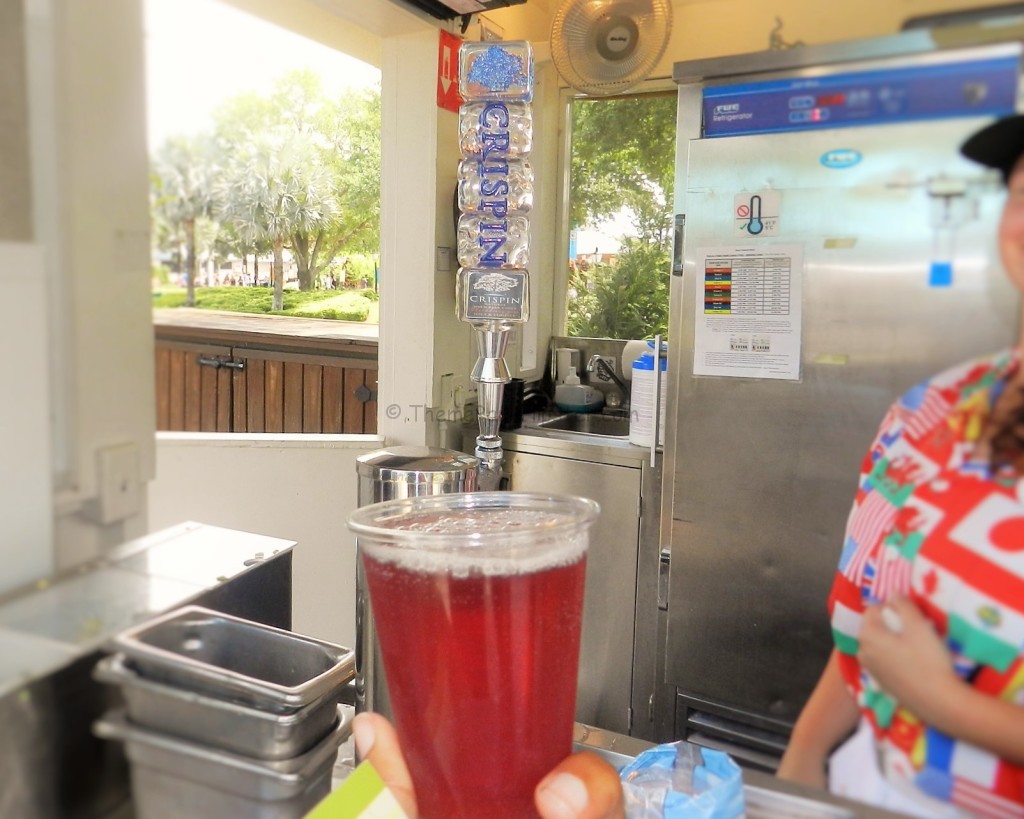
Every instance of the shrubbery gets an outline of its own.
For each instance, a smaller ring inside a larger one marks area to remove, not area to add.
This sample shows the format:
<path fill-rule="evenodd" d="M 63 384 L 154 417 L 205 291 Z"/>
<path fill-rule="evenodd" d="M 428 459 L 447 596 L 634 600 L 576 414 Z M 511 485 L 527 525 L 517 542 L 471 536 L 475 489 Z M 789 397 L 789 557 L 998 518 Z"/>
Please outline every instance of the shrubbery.
<path fill-rule="evenodd" d="M 570 275 L 570 298 L 567 306 L 569 335 L 582 337 L 645 338 L 667 333 L 670 271 L 670 256 L 667 248 L 657 244 L 648 244 L 636 239 L 627 239 L 616 264 L 576 270 Z"/>
<path fill-rule="evenodd" d="M 261 314 L 271 314 L 363 322 L 369 317 L 373 303 L 378 299 L 375 291 L 285 291 L 284 296 L 284 309 L 279 311 L 272 310 L 272 289 L 264 287 L 197 287 L 196 292 L 196 308 L 202 309 Z M 174 308 L 184 306 L 186 296 L 184 290 L 176 288 L 167 288 L 153 294 L 153 306 L 157 308 Z"/>

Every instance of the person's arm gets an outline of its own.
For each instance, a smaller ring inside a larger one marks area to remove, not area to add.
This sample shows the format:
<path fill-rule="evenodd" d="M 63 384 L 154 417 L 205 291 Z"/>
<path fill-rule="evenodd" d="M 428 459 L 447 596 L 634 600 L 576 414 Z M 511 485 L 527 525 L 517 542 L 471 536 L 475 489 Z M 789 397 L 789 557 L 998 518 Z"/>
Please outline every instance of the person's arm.
<path fill-rule="evenodd" d="M 911 600 L 895 597 L 881 606 L 869 607 L 863 618 L 858 657 L 863 667 L 872 674 L 882 689 L 921 720 L 948 735 L 984 749 L 1012 763 L 1024 766 L 1024 707 L 989 695 L 975 689 L 958 677 L 953 668 L 951 656 L 930 622 Z M 887 626 L 882 617 L 885 607 L 894 611 L 898 617 Z"/>
<path fill-rule="evenodd" d="M 856 727 L 859 717 L 859 710 L 840 673 L 837 654 L 834 648 L 822 675 L 797 721 L 777 772 L 779 778 L 822 789 L 826 787 L 826 762 L 833 748 Z"/>

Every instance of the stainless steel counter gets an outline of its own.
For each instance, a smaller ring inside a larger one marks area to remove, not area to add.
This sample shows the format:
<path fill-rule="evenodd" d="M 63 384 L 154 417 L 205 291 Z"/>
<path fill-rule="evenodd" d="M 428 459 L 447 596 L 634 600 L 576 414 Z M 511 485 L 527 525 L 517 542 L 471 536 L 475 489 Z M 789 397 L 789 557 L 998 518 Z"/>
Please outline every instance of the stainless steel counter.
<path fill-rule="evenodd" d="M 92 680 L 92 670 L 107 642 L 115 633 L 173 607 L 190 602 L 286 628 L 291 626 L 291 541 L 186 522 L 110 550 L 103 558 L 0 597 L 0 726 L 0 816 L 27 819 L 73 819 L 106 815 L 127 799 L 127 772 L 121 748 L 92 736 L 92 722 L 118 701 L 113 690 Z"/>

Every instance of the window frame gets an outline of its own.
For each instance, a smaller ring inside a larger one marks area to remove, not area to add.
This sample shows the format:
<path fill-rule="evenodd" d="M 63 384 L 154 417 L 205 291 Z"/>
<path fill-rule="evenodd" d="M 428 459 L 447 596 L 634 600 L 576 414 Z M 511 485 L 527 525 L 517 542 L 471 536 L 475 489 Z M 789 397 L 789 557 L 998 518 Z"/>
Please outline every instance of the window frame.
<path fill-rule="evenodd" d="M 557 165 L 559 181 L 556 206 L 555 251 L 552 316 L 552 336 L 563 336 L 567 335 L 568 271 L 565 255 L 569 246 L 570 233 L 571 191 L 572 105 L 579 100 L 612 100 L 668 92 L 677 95 L 678 87 L 671 77 L 658 77 L 645 80 L 623 93 L 605 96 L 588 95 L 569 87 L 560 87 L 559 92 L 559 124 L 561 137 L 559 141 Z"/>

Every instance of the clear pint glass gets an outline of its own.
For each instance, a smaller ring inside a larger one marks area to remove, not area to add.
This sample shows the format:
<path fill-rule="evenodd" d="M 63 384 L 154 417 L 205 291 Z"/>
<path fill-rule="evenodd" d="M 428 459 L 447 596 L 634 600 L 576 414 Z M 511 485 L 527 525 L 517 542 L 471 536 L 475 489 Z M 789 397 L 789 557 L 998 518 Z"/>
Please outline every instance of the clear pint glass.
<path fill-rule="evenodd" d="M 359 508 L 349 519 L 349 527 L 356 531 L 387 678 L 395 725 L 413 779 L 421 817 L 425 819 L 480 819 L 484 817 L 536 817 L 532 792 L 541 778 L 571 751 L 588 532 L 600 509 L 593 501 L 574 497 L 508 492 L 439 495 L 390 501 Z"/>

